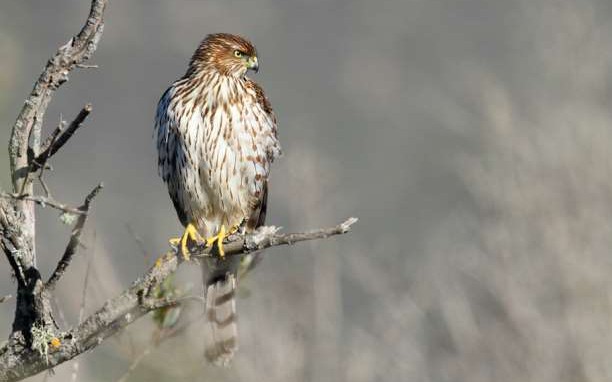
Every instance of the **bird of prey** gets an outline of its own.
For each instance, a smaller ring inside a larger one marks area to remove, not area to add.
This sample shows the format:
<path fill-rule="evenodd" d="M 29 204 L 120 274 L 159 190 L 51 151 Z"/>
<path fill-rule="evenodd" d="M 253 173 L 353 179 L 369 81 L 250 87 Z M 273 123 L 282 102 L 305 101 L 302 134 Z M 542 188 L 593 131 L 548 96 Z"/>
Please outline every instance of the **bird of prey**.
<path fill-rule="evenodd" d="M 242 260 L 237 256 L 224 256 L 223 241 L 232 232 L 251 232 L 264 223 L 268 193 L 268 181 L 271 162 L 282 154 L 277 135 L 277 120 L 263 89 L 246 75 L 249 70 L 257 72 L 259 67 L 256 49 L 246 38 L 232 34 L 220 33 L 208 35 L 200 44 L 192 56 L 186 73 L 166 90 L 158 103 L 155 120 L 154 139 L 158 153 L 158 170 L 167 187 L 179 219 L 185 229 L 182 238 L 174 239 L 184 258 L 189 259 L 189 243 L 205 241 L 209 245 L 217 248 L 216 255 L 203 261 L 207 319 L 211 327 L 212 343 L 206 350 L 206 357 L 215 364 L 228 364 L 237 349 L 237 334 L 235 304 L 235 295 L 238 272 Z"/>

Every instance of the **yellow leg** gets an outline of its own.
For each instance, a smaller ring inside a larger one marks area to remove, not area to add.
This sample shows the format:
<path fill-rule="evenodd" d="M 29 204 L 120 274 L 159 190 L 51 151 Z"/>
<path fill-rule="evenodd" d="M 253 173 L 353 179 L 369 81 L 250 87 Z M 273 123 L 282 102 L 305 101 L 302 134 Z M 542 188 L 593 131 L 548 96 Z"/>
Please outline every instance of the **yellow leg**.
<path fill-rule="evenodd" d="M 197 242 L 203 242 L 204 240 L 197 230 L 194 225 L 190 223 L 185 229 L 184 233 L 180 238 L 176 238 L 170 239 L 170 244 L 177 246 L 180 244 L 181 254 L 187 262 L 190 258 L 190 254 L 187 245 L 187 240 L 190 239 Z"/>
<path fill-rule="evenodd" d="M 212 247 L 216 241 L 220 258 L 224 258 L 225 254 L 223 244 L 223 240 L 237 231 L 239 227 L 237 226 L 232 227 L 227 231 L 225 225 L 222 225 L 219 231 L 216 236 L 211 237 L 206 240 L 208 247 Z"/>

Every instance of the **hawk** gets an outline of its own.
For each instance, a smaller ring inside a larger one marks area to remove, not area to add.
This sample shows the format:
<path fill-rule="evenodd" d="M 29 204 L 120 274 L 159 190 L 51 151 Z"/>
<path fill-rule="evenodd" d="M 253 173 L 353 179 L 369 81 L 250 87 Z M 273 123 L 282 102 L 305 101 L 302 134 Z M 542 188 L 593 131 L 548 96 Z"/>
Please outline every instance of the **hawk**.
<path fill-rule="evenodd" d="M 250 232 L 263 224 L 266 213 L 270 165 L 281 153 L 277 132 L 277 121 L 269 101 L 260 86 L 246 75 L 249 70 L 257 72 L 259 67 L 256 49 L 246 38 L 232 34 L 220 33 L 208 35 L 200 44 L 194 53 L 184 76 L 173 83 L 165 92 L 158 103 L 155 121 L 154 138 L 158 153 L 158 167 L 160 175 L 166 184 L 179 219 L 185 229 L 181 238 L 175 240 L 185 258 L 189 259 L 188 240 L 205 241 L 211 246 L 216 244 L 218 256 L 210 257 L 203 261 L 207 319 L 211 328 L 212 346 L 207 346 L 206 357 L 214 363 L 227 365 L 237 349 L 237 336 L 235 294 L 239 267 L 244 260 L 236 256 L 224 256 L 223 239 L 235 231 Z"/>

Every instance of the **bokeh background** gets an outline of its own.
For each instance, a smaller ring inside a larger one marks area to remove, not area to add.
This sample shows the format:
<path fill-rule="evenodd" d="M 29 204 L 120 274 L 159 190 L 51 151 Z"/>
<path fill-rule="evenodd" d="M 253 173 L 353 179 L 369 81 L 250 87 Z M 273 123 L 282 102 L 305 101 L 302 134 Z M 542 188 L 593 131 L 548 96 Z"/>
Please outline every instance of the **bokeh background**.
<path fill-rule="evenodd" d="M 612 225 L 612 113 L 612 3 L 608 0 L 386 0 L 376 1 L 220 0 L 112 1 L 107 12 L 104 36 L 92 61 L 100 68 L 76 70 L 54 99 L 44 121 L 48 133 L 62 116 L 69 121 L 87 101 L 95 106 L 86 126 L 52 161 L 55 170 L 46 177 L 55 198 L 75 204 L 99 181 L 106 183 L 87 228 L 84 248 L 56 292 L 62 325 L 77 323 L 87 261 L 92 263 L 85 310 L 89 314 L 139 276 L 181 229 L 156 169 L 152 137 L 152 121 L 157 100 L 166 87 L 184 72 L 189 56 L 206 33 L 224 31 L 248 35 L 258 47 L 262 70 L 254 78 L 263 85 L 279 117 L 284 157 L 274 166 L 268 222 L 290 231 L 332 225 L 351 215 L 361 218 L 351 235 L 270 250 L 261 266 L 243 282 L 239 303 L 241 348 L 231 369 L 215 369 L 202 361 L 205 324 L 198 322 L 156 346 L 152 341 L 157 329 L 148 316 L 78 360 L 78 381 L 247 381 L 603 381 L 612 379 Z M 0 7 L 0 142 L 7 142 L 11 124 L 47 59 L 82 26 L 90 4 L 84 0 L 3 0 Z M 61 224 L 54 210 L 39 210 L 38 253 L 41 269 L 50 272 L 68 239 L 70 227 Z M 183 266 L 176 278 L 177 287 L 199 294 L 198 266 Z M 54 375 L 39 375 L 29 380 L 68 381 L 74 376 L 74 362 L 56 367 Z M 15 300 L 0 305 L 0 338 L 8 336 Z M 5 259 L 1 259 L 0 295 L 15 292 Z M 9 187 L 6 150 L 0 150 L 0 185 Z M 200 305 L 185 306 L 180 323 L 202 314 Z"/>

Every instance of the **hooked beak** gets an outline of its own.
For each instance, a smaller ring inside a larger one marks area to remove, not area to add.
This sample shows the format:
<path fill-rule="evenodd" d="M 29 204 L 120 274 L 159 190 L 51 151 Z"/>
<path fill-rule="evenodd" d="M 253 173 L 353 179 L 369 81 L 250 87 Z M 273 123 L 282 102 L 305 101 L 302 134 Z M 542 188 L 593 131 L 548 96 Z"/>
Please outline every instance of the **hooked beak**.
<path fill-rule="evenodd" d="M 248 59 L 248 69 L 253 70 L 256 74 L 258 71 L 259 67 L 258 60 L 256 56 L 253 56 Z"/>

